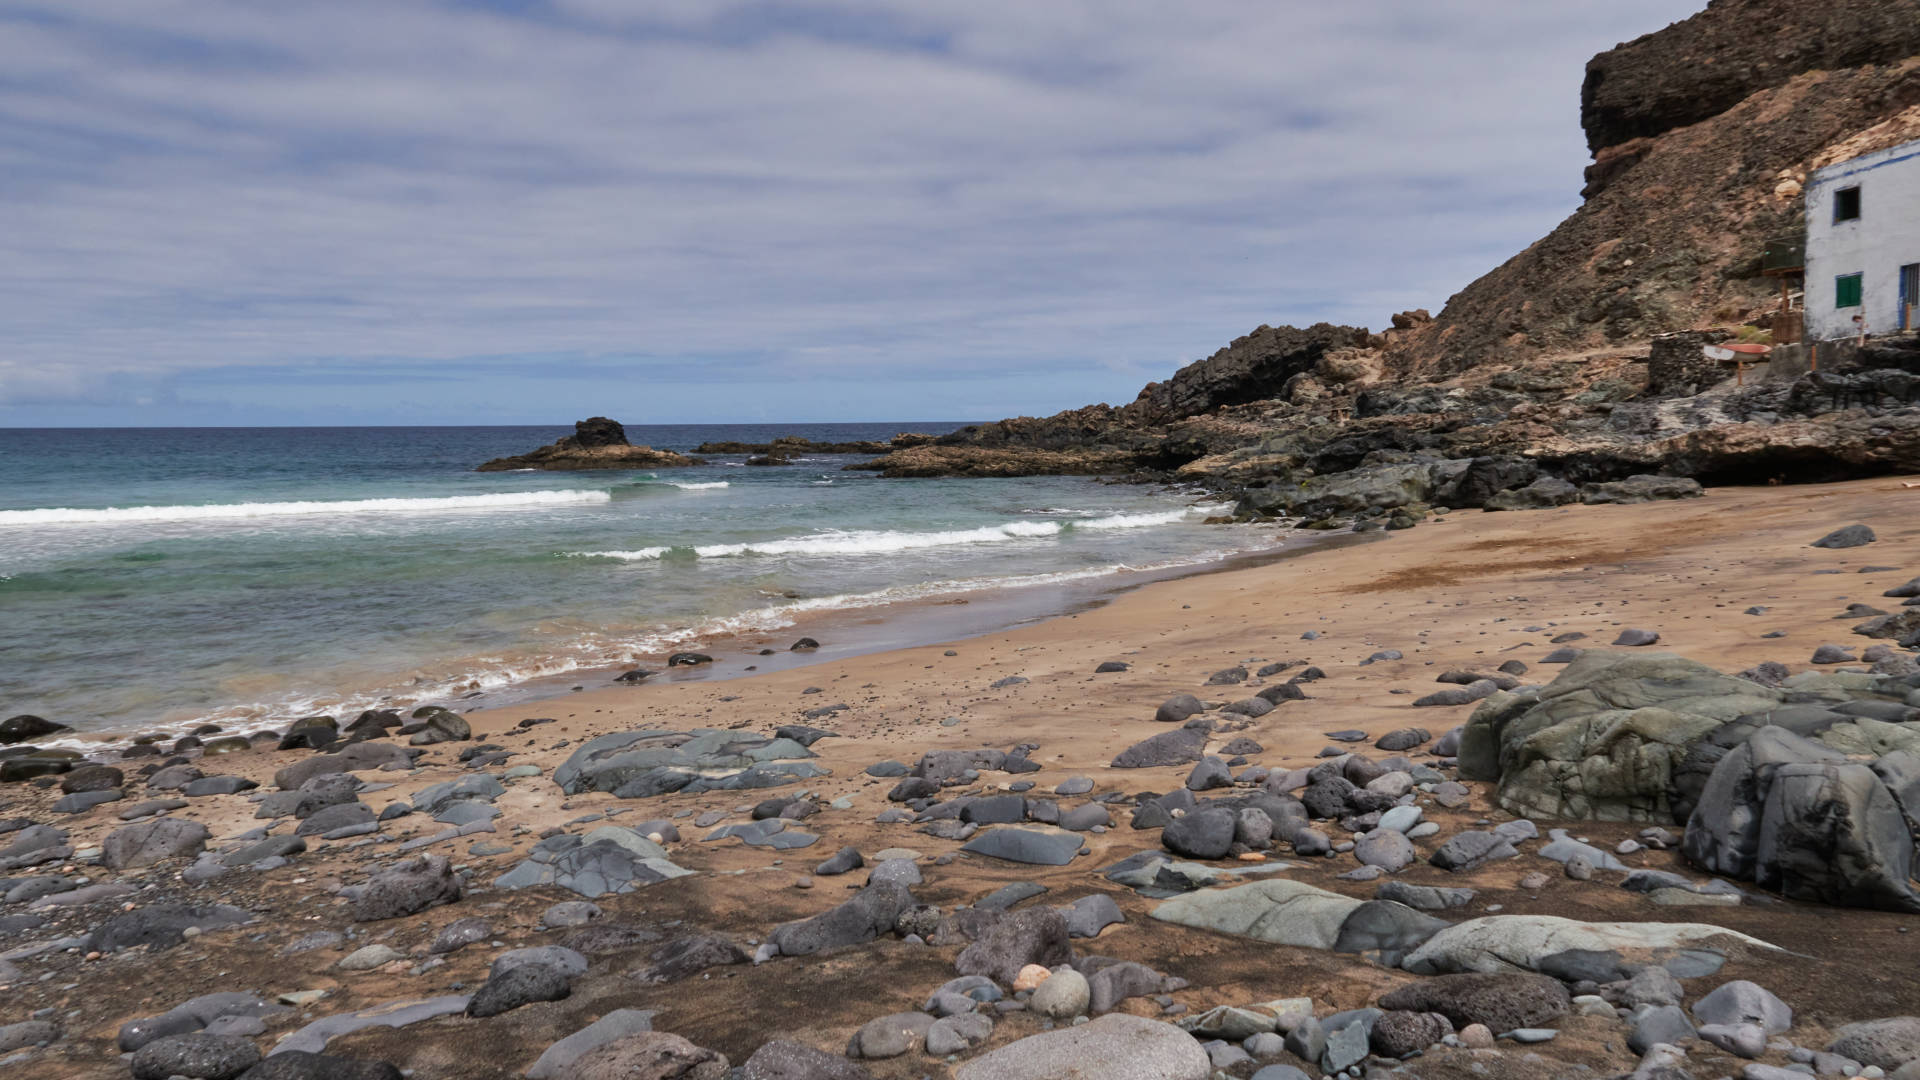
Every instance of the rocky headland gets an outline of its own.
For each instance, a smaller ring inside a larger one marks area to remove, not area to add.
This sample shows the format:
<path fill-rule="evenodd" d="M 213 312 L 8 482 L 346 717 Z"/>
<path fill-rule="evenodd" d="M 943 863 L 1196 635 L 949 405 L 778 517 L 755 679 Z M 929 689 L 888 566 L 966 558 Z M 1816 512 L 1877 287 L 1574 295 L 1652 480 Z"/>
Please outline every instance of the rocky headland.
<path fill-rule="evenodd" d="M 527 470 L 560 471 L 606 469 L 643 469 L 681 467 L 703 464 L 700 460 L 669 451 L 629 443 L 623 424 L 605 417 L 595 417 L 576 422 L 574 434 L 525 454 L 490 460 L 478 466 L 476 472 L 497 472 Z"/>
<path fill-rule="evenodd" d="M 1759 272 L 1768 242 L 1803 228 L 1801 186 L 1811 169 L 1920 136 L 1920 48 L 1911 5 L 1716 0 L 1697 16 L 1597 56 L 1588 67 L 1580 116 L 1594 154 L 1581 207 L 1552 233 L 1451 297 L 1438 316 L 1420 310 L 1393 315 L 1387 329 L 1262 327 L 1141 391 L 1136 401 L 979 425 L 857 465 L 889 476 L 1095 474 L 1192 480 L 1238 498 L 1240 520 L 1280 517 L 1345 523 L 1423 520 L 1435 508 L 1534 508 L 1561 505 L 1597 484 L 1629 484 L 1636 497 L 1692 493 L 1690 485 L 1823 480 L 1920 470 L 1920 350 L 1910 341 L 1823 350 L 1816 367 L 1800 352 L 1743 373 L 1698 362 L 1702 343 L 1769 334 L 1779 316 L 1779 282 Z"/>

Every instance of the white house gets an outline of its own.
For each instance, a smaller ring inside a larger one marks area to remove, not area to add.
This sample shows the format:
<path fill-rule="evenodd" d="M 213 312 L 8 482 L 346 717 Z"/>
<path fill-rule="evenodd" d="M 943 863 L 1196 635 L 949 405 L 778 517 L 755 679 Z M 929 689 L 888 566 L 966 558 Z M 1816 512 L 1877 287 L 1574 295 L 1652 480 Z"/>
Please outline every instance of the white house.
<path fill-rule="evenodd" d="M 1913 141 L 1816 170 L 1806 186 L 1805 318 L 1807 340 L 1817 341 L 1858 335 L 1862 329 L 1873 334 L 1920 329 L 1920 141 Z"/>

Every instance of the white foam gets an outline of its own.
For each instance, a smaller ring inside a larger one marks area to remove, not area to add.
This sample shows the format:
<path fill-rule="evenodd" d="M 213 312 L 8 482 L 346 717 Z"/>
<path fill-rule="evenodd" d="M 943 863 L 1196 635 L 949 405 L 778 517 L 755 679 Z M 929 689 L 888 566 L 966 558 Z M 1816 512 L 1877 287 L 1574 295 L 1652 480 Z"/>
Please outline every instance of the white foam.
<path fill-rule="evenodd" d="M 612 495 L 605 490 L 546 490 L 425 498 L 393 498 L 335 501 L 312 501 L 104 508 L 96 509 L 56 508 L 0 511 L 0 527 L 63 524 L 113 524 L 397 512 L 428 513 L 607 503 Z"/>
<path fill-rule="evenodd" d="M 742 543 L 701 545 L 690 549 L 699 558 L 802 555 L 875 555 L 948 546 L 1039 540 L 1058 536 L 1071 530 L 1117 530 L 1163 526 L 1183 521 L 1193 512 L 1192 508 L 1162 512 L 1118 515 L 1076 522 L 1016 521 L 971 529 L 918 532 L 896 531 L 836 531 Z M 671 547 L 650 547 L 632 550 L 562 552 L 565 557 L 598 557 L 629 561 L 653 560 L 663 557 Z"/>
<path fill-rule="evenodd" d="M 688 482 L 672 481 L 670 485 L 683 490 L 693 491 L 698 490 L 721 489 L 730 487 L 730 483 L 726 481 L 702 482 Z"/>
<path fill-rule="evenodd" d="M 624 561 L 644 561 L 660 559 L 672 549 L 663 546 L 629 550 L 614 550 L 571 552 L 562 553 L 563 557 L 580 558 L 606 558 Z"/>

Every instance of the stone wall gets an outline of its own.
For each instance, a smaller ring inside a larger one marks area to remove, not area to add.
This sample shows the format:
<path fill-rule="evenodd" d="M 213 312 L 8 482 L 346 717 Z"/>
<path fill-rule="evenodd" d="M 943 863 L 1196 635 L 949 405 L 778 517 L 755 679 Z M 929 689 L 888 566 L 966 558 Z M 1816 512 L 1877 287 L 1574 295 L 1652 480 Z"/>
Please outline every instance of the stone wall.
<path fill-rule="evenodd" d="M 1709 330 L 1705 331 L 1686 331 L 1662 335 L 1654 339 L 1649 360 L 1649 392 L 1655 394 L 1678 395 L 1693 395 L 1731 376 L 1731 369 L 1703 355 L 1704 346 L 1729 340 L 1730 335 L 1724 331 Z"/>

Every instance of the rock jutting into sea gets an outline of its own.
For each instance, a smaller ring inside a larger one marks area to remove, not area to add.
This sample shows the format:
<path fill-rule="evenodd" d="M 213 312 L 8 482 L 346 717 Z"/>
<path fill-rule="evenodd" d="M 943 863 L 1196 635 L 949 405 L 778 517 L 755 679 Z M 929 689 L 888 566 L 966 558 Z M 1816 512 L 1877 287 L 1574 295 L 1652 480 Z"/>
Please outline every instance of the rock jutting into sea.
<path fill-rule="evenodd" d="M 525 454 L 490 460 L 478 466 L 476 472 L 499 472 L 525 470 L 559 471 L 605 469 L 643 469 L 693 466 L 703 464 L 700 460 L 673 452 L 635 445 L 628 441 L 623 425 L 606 417 L 594 417 L 575 423 L 575 434 Z"/>

